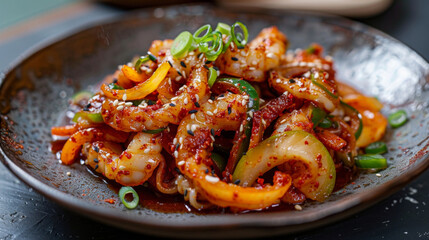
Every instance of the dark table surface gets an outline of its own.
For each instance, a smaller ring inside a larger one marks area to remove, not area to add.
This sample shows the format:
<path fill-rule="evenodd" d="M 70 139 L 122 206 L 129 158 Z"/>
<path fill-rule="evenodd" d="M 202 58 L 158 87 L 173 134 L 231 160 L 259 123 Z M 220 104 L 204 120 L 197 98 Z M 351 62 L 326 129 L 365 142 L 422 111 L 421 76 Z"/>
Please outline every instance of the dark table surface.
<path fill-rule="evenodd" d="M 147 239 L 152 237 L 129 232 L 94 221 L 82 216 L 77 213 L 69 211 L 42 196 L 21 182 L 0 163 L 0 239 L 134 239 L 143 238 Z M 428 170 L 400 191 L 386 199 L 362 212 L 334 224 L 295 235 L 276 237 L 272 239 L 294 239 L 298 240 L 323 239 L 429 239 L 429 172 Z M 357 20 L 379 29 L 407 44 L 425 58 L 429 60 L 429 2 L 425 0 L 398 0 L 385 12 L 375 17 Z M 6 40 L 0 41 L 0 71 L 6 70 L 10 61 L 26 50 L 47 39 L 56 37 L 63 34 L 116 15 L 123 14 L 123 11 L 103 5 L 93 4 L 90 9 L 55 23 L 49 24 Z"/>

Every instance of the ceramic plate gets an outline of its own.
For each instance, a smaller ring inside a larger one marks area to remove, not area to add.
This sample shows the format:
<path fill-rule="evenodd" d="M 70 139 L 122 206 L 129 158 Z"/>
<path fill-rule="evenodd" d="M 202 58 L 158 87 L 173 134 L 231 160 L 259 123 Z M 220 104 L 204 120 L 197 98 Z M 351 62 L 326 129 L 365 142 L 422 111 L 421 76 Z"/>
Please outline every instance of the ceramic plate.
<path fill-rule="evenodd" d="M 26 54 L 13 64 L 1 81 L 0 94 L 1 125 L 1 154 L 3 161 L 20 179 L 52 200 L 77 212 L 110 224 L 140 232 L 164 236 L 189 237 L 251 237 L 290 233 L 327 224 L 360 211 L 385 198 L 398 190 L 428 167 L 429 125 L 429 64 L 409 48 L 391 37 L 364 25 L 337 17 L 312 15 L 291 12 L 249 13 L 228 12 L 208 5 L 172 6 L 155 11 L 145 10 L 86 29 Z M 386 105 L 382 113 L 386 115 L 398 109 L 404 109 L 410 117 L 409 122 L 399 129 L 388 129 L 385 138 L 389 148 L 387 156 L 389 167 L 380 175 L 363 173 L 351 184 L 342 190 L 336 192 L 324 203 L 307 202 L 301 211 L 259 212 L 244 214 L 221 214 L 199 215 L 191 213 L 162 213 L 147 209 L 127 210 L 117 200 L 115 204 L 105 203 L 103 199 L 118 196 L 99 178 L 94 176 L 78 163 L 71 166 L 59 164 L 57 158 L 50 150 L 51 142 L 50 127 L 60 124 L 65 114 L 70 96 L 77 91 L 88 88 L 116 69 L 118 65 L 128 61 L 137 54 L 144 54 L 153 39 L 173 38 L 183 30 L 193 31 L 203 24 L 209 23 L 215 26 L 219 21 L 232 23 L 238 20 L 246 24 L 252 38 L 264 27 L 275 25 L 287 35 L 291 44 L 289 49 L 304 48 L 315 41 L 321 44 L 334 59 L 337 78 L 378 99 Z"/>

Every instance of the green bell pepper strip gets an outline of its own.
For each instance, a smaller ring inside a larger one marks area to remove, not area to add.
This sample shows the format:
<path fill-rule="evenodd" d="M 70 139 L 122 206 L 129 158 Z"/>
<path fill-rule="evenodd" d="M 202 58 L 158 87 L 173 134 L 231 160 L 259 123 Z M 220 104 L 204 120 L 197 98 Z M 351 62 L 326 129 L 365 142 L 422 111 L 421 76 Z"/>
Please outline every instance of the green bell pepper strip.
<path fill-rule="evenodd" d="M 294 187 L 298 189 L 308 198 L 321 202 L 328 198 L 334 189 L 336 176 L 335 165 L 328 151 L 320 141 L 310 133 L 300 130 L 295 131 L 288 131 L 269 138 L 263 141 L 258 145 L 247 152 L 240 160 L 237 165 L 233 174 L 233 182 L 238 181 L 241 186 L 252 186 L 256 179 L 271 169 L 275 167 L 286 163 L 292 167 L 296 166 L 299 171 L 292 173 L 293 183 Z M 306 166 L 301 168 L 298 166 Z"/>
<path fill-rule="evenodd" d="M 382 156 L 378 154 L 363 154 L 365 155 L 360 155 L 355 158 L 355 160 L 356 166 L 362 169 L 376 169 L 378 170 L 387 168 L 387 160 Z"/>
<path fill-rule="evenodd" d="M 167 128 L 158 128 L 160 129 L 148 130 L 144 130 L 141 132 L 152 134 L 157 134 L 162 132 Z"/>
<path fill-rule="evenodd" d="M 374 142 L 368 145 L 365 149 L 365 153 L 370 154 L 383 154 L 387 152 L 388 151 L 387 146 L 384 142 L 380 142 Z"/>

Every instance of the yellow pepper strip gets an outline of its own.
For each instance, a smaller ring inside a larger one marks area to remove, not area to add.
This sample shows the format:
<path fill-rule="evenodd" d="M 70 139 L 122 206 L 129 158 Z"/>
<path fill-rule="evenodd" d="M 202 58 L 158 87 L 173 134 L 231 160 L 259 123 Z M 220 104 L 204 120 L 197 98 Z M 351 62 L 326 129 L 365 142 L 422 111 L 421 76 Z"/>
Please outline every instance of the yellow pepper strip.
<path fill-rule="evenodd" d="M 121 69 L 122 73 L 126 76 L 125 77 L 134 82 L 142 82 L 146 80 L 148 76 L 143 72 L 142 73 L 138 73 L 137 71 L 130 67 L 126 65 L 122 65 L 124 66 Z"/>
<path fill-rule="evenodd" d="M 283 196 L 292 184 L 292 178 L 288 175 L 279 171 L 274 176 L 274 186 L 257 187 L 244 187 L 230 183 L 215 180 L 215 181 L 209 179 L 217 179 L 217 177 L 213 177 L 201 170 L 201 167 L 193 161 L 191 160 L 187 162 L 187 166 L 190 171 L 186 175 L 194 180 L 194 182 L 198 188 L 198 192 L 202 194 L 208 201 L 222 207 L 235 207 L 245 209 L 261 209 L 272 205 L 278 203 L 279 199 Z"/>
<path fill-rule="evenodd" d="M 109 88 L 106 84 L 101 85 L 101 89 L 106 96 L 110 98 L 124 100 L 135 100 L 142 99 L 157 89 L 159 85 L 165 78 L 171 66 L 168 62 L 161 63 L 161 65 L 148 80 L 138 84 L 135 87 L 123 90 L 117 90 Z M 123 96 L 126 94 L 126 97 Z"/>

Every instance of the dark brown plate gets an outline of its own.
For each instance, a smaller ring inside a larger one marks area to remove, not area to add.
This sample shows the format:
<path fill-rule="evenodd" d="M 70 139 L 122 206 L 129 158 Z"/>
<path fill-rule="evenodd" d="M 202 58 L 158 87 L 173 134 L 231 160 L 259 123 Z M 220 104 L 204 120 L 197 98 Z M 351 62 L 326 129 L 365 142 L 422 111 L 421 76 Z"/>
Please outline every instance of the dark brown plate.
<path fill-rule="evenodd" d="M 27 184 L 54 201 L 75 211 L 110 224 L 140 232 L 163 236 L 216 238 L 223 237 L 255 237 L 296 232 L 330 223 L 360 211 L 385 198 L 402 187 L 428 167 L 429 125 L 429 64 L 413 51 L 394 39 L 372 28 L 341 18 L 289 12 L 275 12 L 268 14 L 227 12 L 204 5 L 166 7 L 153 14 L 151 10 L 145 10 L 79 32 L 26 54 L 16 61 L 1 81 L 0 94 L 1 126 L 1 157 L 6 166 Z M 144 54 L 153 39 L 172 38 L 185 29 L 192 31 L 206 23 L 214 25 L 219 21 L 231 23 L 237 20 L 244 21 L 253 37 L 265 26 L 276 25 L 287 34 L 291 43 L 290 49 L 304 48 L 313 42 L 319 42 L 334 59 L 339 78 L 367 94 L 376 96 L 386 105 L 382 112 L 387 115 L 396 109 L 405 109 L 411 118 L 406 125 L 396 130 L 388 129 L 385 139 L 389 147 L 388 160 L 390 166 L 379 175 L 362 173 L 354 183 L 335 193 L 324 203 L 309 202 L 303 205 L 303 211 L 263 212 L 244 214 L 221 214 L 197 215 L 190 213 L 162 213 L 147 209 L 127 210 L 118 201 L 114 204 L 105 203 L 102 199 L 118 197 L 104 182 L 87 171 L 85 167 L 77 163 L 71 166 L 63 166 L 50 151 L 51 137 L 49 127 L 59 125 L 67 107 L 67 100 L 74 93 L 96 83 L 116 69 L 117 65 L 129 61 L 134 55 Z"/>

